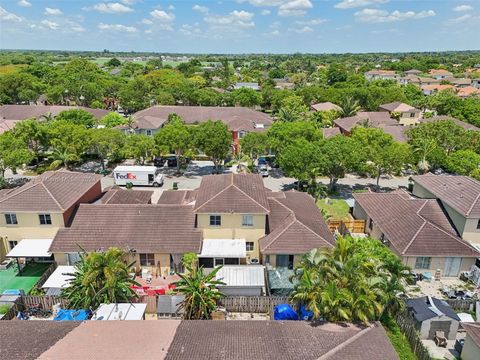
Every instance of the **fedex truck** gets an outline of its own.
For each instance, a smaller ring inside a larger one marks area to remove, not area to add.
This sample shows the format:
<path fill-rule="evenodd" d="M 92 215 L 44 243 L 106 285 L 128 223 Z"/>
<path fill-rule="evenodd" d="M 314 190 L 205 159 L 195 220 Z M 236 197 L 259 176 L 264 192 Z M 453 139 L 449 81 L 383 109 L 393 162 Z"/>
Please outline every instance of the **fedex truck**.
<path fill-rule="evenodd" d="M 126 185 L 127 183 L 131 183 L 135 186 L 153 186 L 157 187 L 163 185 L 164 181 L 163 175 L 159 173 L 159 169 L 154 166 L 117 166 L 113 172 L 113 177 L 116 185 Z"/>

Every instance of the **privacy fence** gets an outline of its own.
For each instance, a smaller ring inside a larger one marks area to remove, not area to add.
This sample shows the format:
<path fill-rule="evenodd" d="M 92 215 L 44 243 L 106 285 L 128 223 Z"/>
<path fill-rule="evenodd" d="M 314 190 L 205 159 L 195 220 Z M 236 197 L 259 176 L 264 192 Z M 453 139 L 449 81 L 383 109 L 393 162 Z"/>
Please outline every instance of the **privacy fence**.
<path fill-rule="evenodd" d="M 400 313 L 396 316 L 396 321 L 401 331 L 407 339 L 413 352 L 419 360 L 433 360 L 429 353 L 428 349 L 425 347 L 420 338 L 413 322 L 407 311 Z"/>

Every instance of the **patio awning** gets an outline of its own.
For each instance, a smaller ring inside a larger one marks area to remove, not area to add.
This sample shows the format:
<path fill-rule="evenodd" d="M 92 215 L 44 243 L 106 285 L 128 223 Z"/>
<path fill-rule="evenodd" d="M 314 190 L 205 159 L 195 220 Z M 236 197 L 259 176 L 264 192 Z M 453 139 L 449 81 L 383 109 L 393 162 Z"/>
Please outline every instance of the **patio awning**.
<path fill-rule="evenodd" d="M 238 266 L 223 266 L 218 272 L 215 279 L 223 281 L 226 285 L 222 286 L 241 287 L 265 287 L 265 267 L 260 265 L 240 265 Z"/>
<path fill-rule="evenodd" d="M 199 257 L 214 257 L 237 258 L 242 258 L 246 257 L 246 250 L 245 239 L 204 239 L 203 241 L 201 255 L 200 253 Z"/>
<path fill-rule="evenodd" d="M 64 275 L 68 273 L 73 273 L 75 270 L 74 266 L 58 266 L 45 282 L 41 288 L 64 288 L 69 286 L 72 276 Z"/>
<path fill-rule="evenodd" d="M 54 239 L 23 239 L 6 255 L 7 257 L 18 258 L 46 257 L 50 257 L 51 255 L 48 251 Z"/>

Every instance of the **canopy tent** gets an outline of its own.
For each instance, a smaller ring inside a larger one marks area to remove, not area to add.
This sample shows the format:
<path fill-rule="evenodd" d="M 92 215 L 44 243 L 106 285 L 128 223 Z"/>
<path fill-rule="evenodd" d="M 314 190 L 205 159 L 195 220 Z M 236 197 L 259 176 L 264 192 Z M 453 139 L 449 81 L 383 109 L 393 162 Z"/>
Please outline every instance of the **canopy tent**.
<path fill-rule="evenodd" d="M 51 255 L 48 251 L 54 239 L 23 239 L 6 255 L 7 257 L 18 258 L 27 258 L 46 257 L 50 257 Z"/>
<path fill-rule="evenodd" d="M 65 274 L 70 274 L 75 272 L 74 266 L 58 266 L 54 271 L 49 277 L 43 285 L 42 288 L 46 289 L 46 295 L 58 295 L 61 293 L 61 289 L 65 288 L 70 286 L 70 281 L 73 277 Z"/>
<path fill-rule="evenodd" d="M 199 257 L 213 257 L 236 258 L 242 258 L 246 257 L 246 250 L 245 239 L 204 239 L 203 241 L 201 255 L 200 253 Z"/>
<path fill-rule="evenodd" d="M 147 304 L 145 303 L 118 303 L 116 304 L 101 304 L 94 313 L 91 320 L 143 320 Z"/>

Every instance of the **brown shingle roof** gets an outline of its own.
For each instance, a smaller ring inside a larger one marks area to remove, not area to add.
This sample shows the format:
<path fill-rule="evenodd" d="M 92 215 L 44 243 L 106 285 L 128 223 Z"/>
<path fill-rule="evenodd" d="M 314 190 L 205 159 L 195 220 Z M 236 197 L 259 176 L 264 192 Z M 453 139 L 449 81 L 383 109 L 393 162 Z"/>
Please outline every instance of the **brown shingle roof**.
<path fill-rule="evenodd" d="M 461 323 L 462 327 L 466 330 L 467 334 L 471 337 L 474 343 L 479 347 L 480 347 L 480 322 L 475 322 L 477 323 Z"/>
<path fill-rule="evenodd" d="M 397 254 L 404 256 L 454 256 L 475 257 L 479 255 L 478 251 L 468 243 L 460 238 L 451 224 L 441 205 L 437 200 L 429 199 L 406 198 L 397 192 L 393 193 L 359 193 L 353 194 L 356 201 L 356 206 L 360 206 L 382 231 Z"/>
<path fill-rule="evenodd" d="M 98 186 L 100 192 L 100 184 L 101 176 L 96 174 L 72 172 L 63 170 L 46 172 L 22 186 L 12 191 L 0 198 L 0 211 L 29 211 L 36 212 L 41 211 L 62 212 L 68 209 L 81 199 L 85 193 L 95 186 Z"/>
<path fill-rule="evenodd" d="M 261 175 L 255 174 L 224 174 L 220 175 L 212 175 L 204 176 L 196 194 L 195 213 L 235 213 L 258 214 L 264 214 L 269 213 L 269 205 L 267 199 L 266 192 Z"/>
<path fill-rule="evenodd" d="M 286 192 L 284 198 L 279 197 L 269 198 L 269 202 L 271 211 L 269 218 L 270 233 L 264 237 L 260 239 L 260 251 L 264 254 L 303 254 L 315 248 L 334 246 L 335 241 L 318 208 L 315 204 L 312 197 L 305 193 L 291 191 L 293 192 Z"/>
<path fill-rule="evenodd" d="M 329 324 L 314 326 L 309 323 L 301 321 L 225 321 L 209 322 L 192 320 L 182 322 L 178 328 L 167 354 L 167 359 L 172 360 L 194 359 L 199 360 L 215 360 L 219 359 L 244 360 L 256 359 L 271 360 L 296 360 L 333 359 L 351 360 L 359 358 L 373 360 L 397 360 L 398 358 L 381 325 L 377 324 L 367 328 L 362 328 L 351 325 L 344 326 Z"/>
<path fill-rule="evenodd" d="M 396 101 L 396 102 L 389 103 L 380 105 L 379 108 L 391 112 L 403 112 L 410 111 L 419 112 L 421 111 L 417 109 L 412 106 L 409 105 L 401 102 Z"/>
<path fill-rule="evenodd" d="M 444 115 L 439 115 L 441 116 L 436 116 L 429 118 L 424 118 L 420 119 L 420 122 L 426 122 L 447 121 L 452 121 L 459 126 L 466 130 L 479 131 L 480 131 L 480 128 L 468 123 L 466 123 L 450 116 Z"/>
<path fill-rule="evenodd" d="M 201 229 L 195 229 L 195 217 L 192 206 L 174 205 L 164 206 L 160 205 L 124 204 L 84 204 L 80 205 L 71 227 L 60 229 L 57 233 L 50 248 L 50 252 L 67 252 L 78 251 L 80 245 L 87 252 L 109 247 L 132 248 L 139 253 L 164 253 L 181 254 L 187 252 L 200 252 L 202 237 Z"/>
<path fill-rule="evenodd" d="M 398 124 L 396 120 L 391 118 L 389 112 L 359 112 L 355 116 L 338 119 L 334 121 L 335 125 L 345 131 L 351 132 L 352 129 L 356 126 L 365 123 L 369 126 L 377 128 L 381 128 L 388 125 L 396 125 Z"/>
<path fill-rule="evenodd" d="M 147 204 L 151 203 L 151 198 L 154 191 L 146 191 L 127 189 L 129 190 L 123 189 L 117 186 L 114 186 L 105 193 L 101 199 L 102 204 Z"/>
<path fill-rule="evenodd" d="M 11 360 L 33 360 L 39 358 L 37 357 L 52 346 L 74 329 L 81 324 L 80 322 L 70 321 L 59 322 L 55 321 L 0 321 L 0 359 Z"/>
<path fill-rule="evenodd" d="M 319 103 L 313 104 L 312 103 L 311 108 L 316 111 L 324 111 L 337 110 L 337 111 L 341 110 L 340 106 L 337 105 L 331 102 L 322 102 L 324 103 Z"/>
<path fill-rule="evenodd" d="M 480 218 L 480 182 L 470 177 L 465 176 L 439 175 L 428 174 L 426 175 L 412 177 L 413 181 L 429 191 L 444 203 L 453 208 L 467 218 Z"/>
<path fill-rule="evenodd" d="M 61 106 L 55 105 L 51 106 L 41 105 L 4 105 L 0 107 L 0 120 L 6 119 L 7 120 L 23 120 L 31 118 L 39 118 L 43 115 L 49 114 L 50 113 L 54 116 L 58 115 L 60 112 L 73 109 L 82 109 L 90 113 L 98 120 L 110 112 L 108 110 L 87 108 L 88 107 L 70 106 Z"/>
<path fill-rule="evenodd" d="M 405 143 L 409 140 L 408 139 L 406 135 L 406 131 L 410 128 L 406 126 L 396 125 L 387 125 L 389 126 L 385 126 L 382 128 L 384 132 L 392 136 L 394 140 L 398 142 Z"/>
<path fill-rule="evenodd" d="M 334 136 L 339 135 L 341 134 L 340 129 L 337 127 L 333 127 L 331 128 L 324 128 L 323 131 L 323 136 L 326 140 L 327 139 Z"/>
<path fill-rule="evenodd" d="M 191 203 L 195 201 L 196 195 L 197 190 L 166 190 L 162 192 L 157 204 L 168 205 L 186 205 Z"/>
<path fill-rule="evenodd" d="M 135 113 L 134 117 L 137 121 L 137 127 L 141 128 L 156 129 L 161 127 L 167 120 L 169 115 L 174 113 L 180 116 L 186 124 L 192 124 L 204 122 L 210 120 L 221 120 L 228 126 L 231 131 L 243 130 L 246 131 L 256 131 L 255 124 L 263 124 L 269 127 L 272 123 L 271 117 L 264 113 L 243 107 L 223 107 L 201 106 L 154 106 Z"/>

